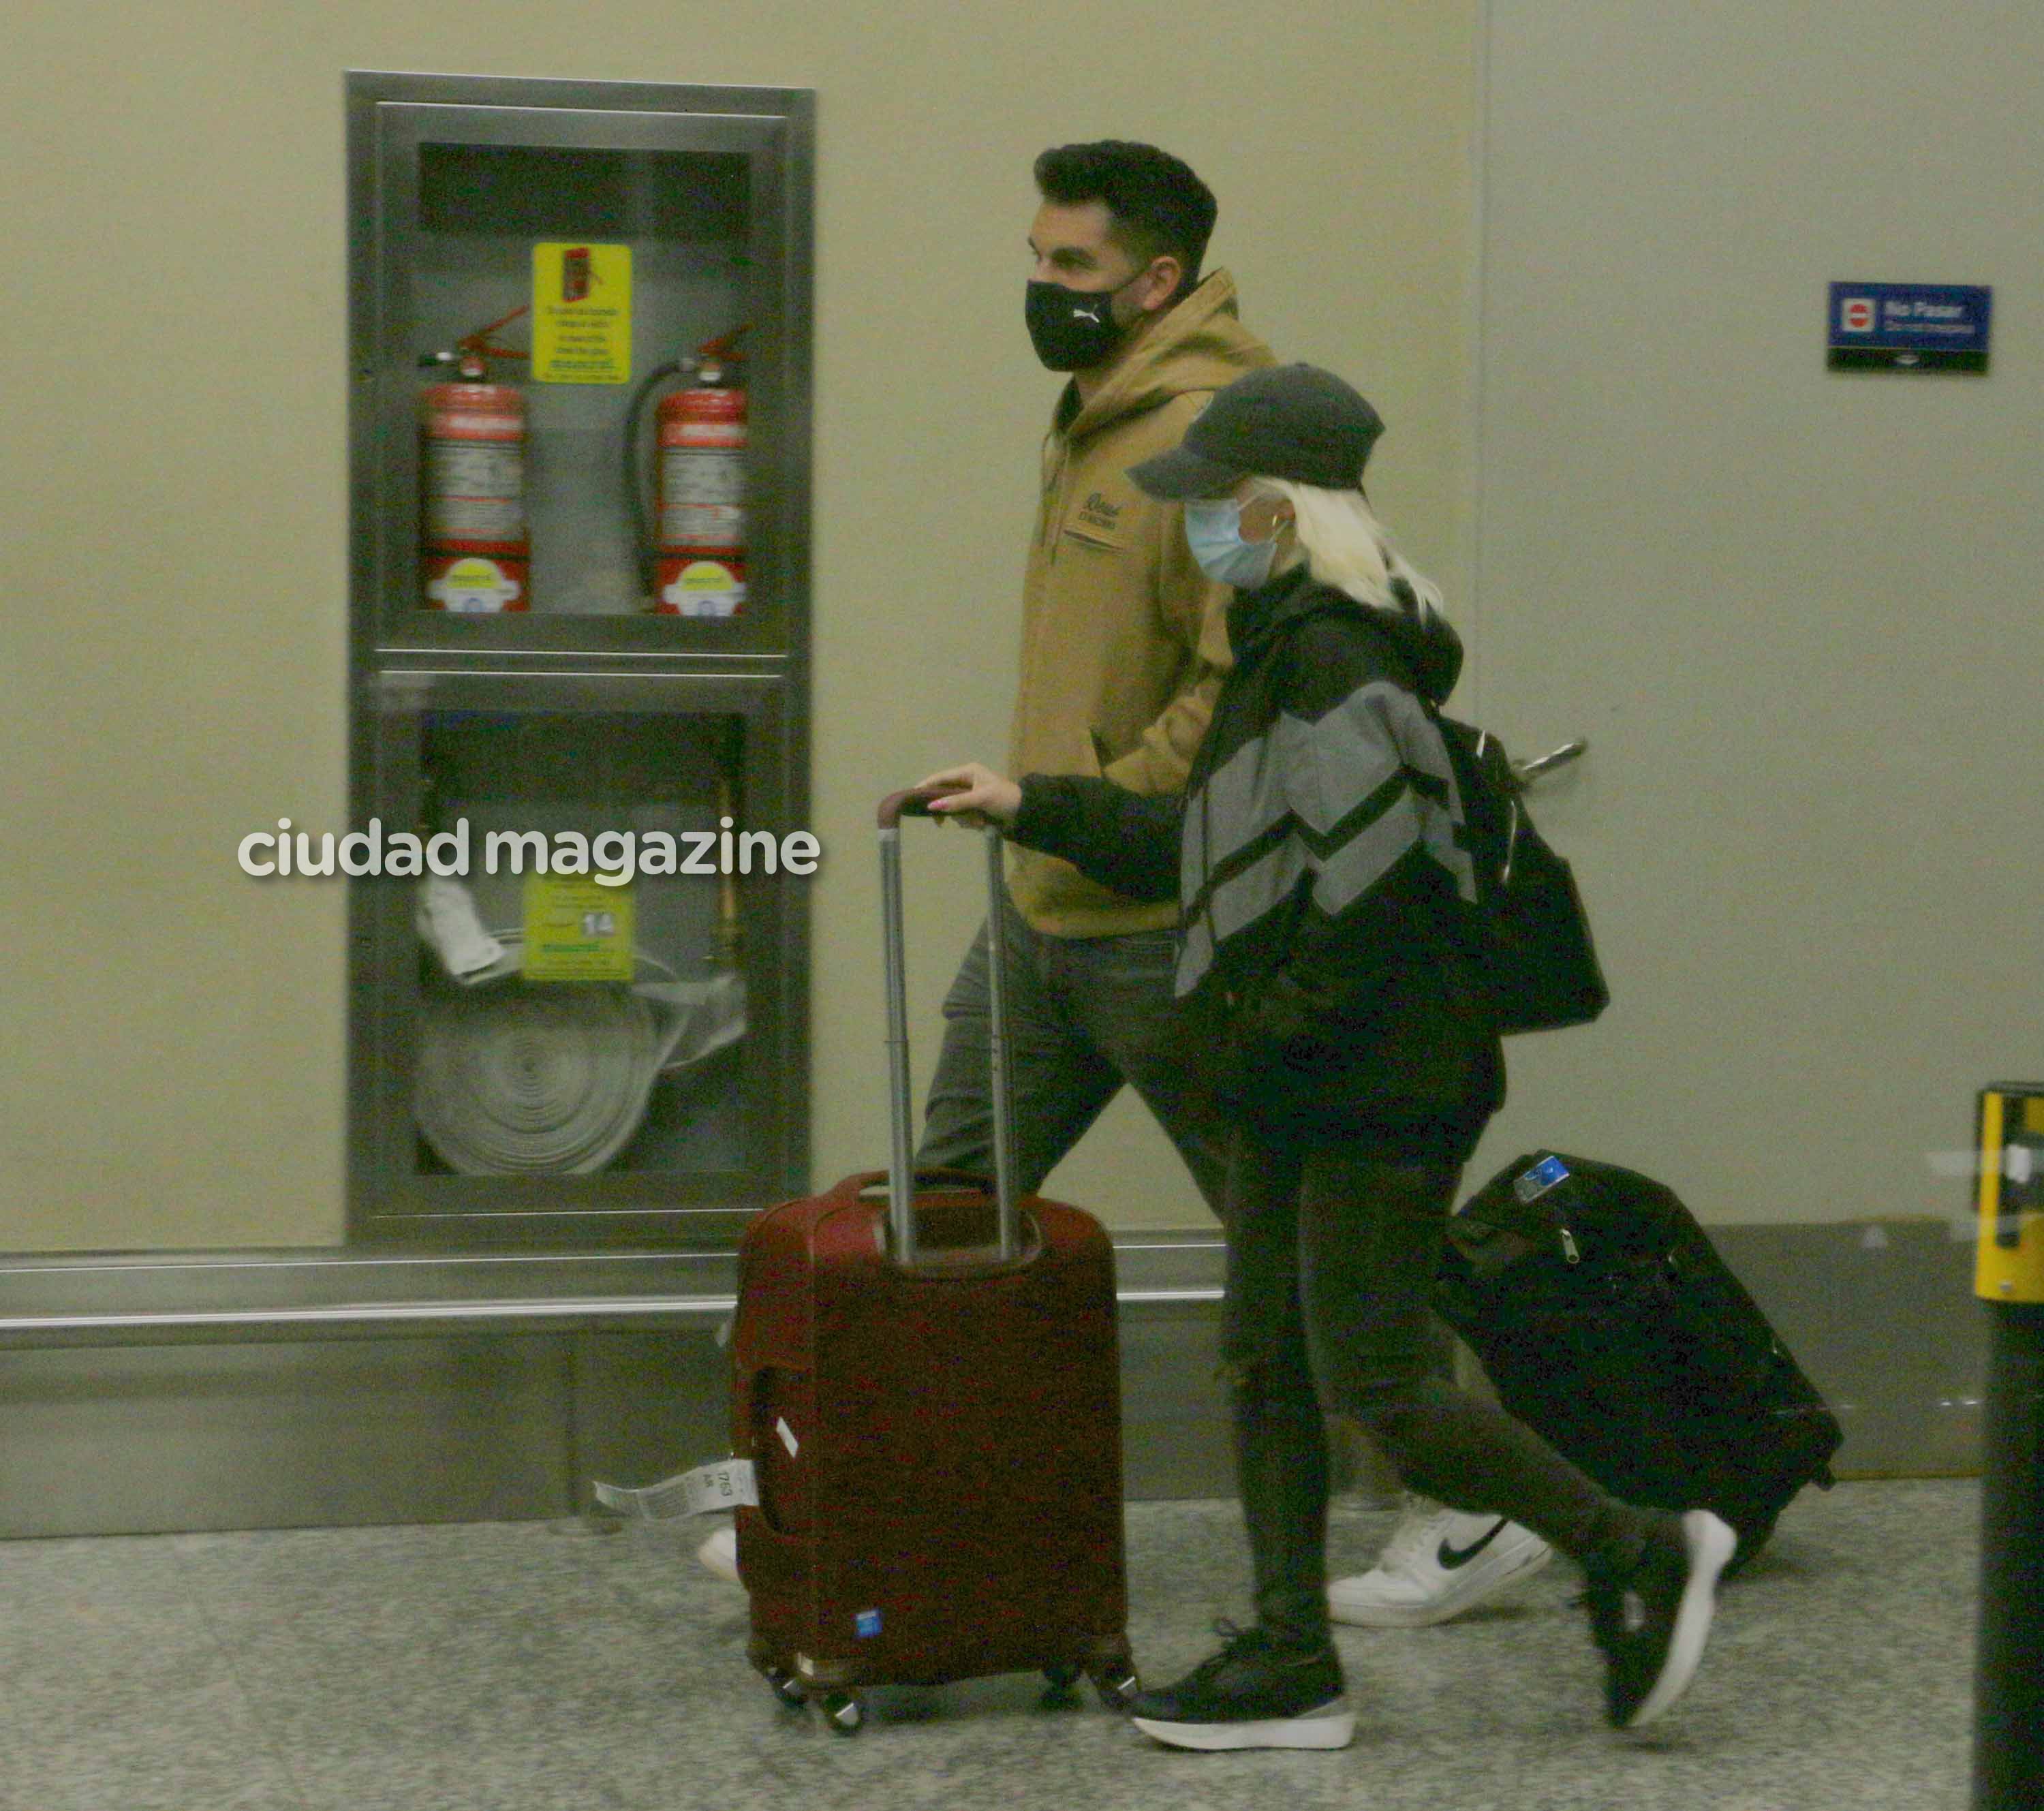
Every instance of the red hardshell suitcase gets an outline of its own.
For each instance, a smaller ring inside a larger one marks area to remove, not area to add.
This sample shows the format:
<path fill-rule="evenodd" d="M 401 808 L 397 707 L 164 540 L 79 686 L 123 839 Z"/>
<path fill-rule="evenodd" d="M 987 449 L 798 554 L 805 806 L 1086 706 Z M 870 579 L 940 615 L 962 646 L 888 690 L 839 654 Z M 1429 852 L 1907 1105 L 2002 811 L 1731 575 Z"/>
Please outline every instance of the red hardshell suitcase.
<path fill-rule="evenodd" d="M 892 1100 L 892 1169 L 849 1177 L 824 1195 L 784 1203 L 758 1217 L 742 1238 L 733 1344 L 733 1451 L 752 1463 L 759 1505 L 737 1510 L 738 1560 L 751 1605 L 751 1659 L 788 1704 L 818 1698 L 832 1728 L 849 1734 L 863 1721 L 863 1687 L 932 1683 L 1038 1668 L 1058 1685 L 1089 1674 L 1104 1700 L 1118 1708 L 1136 1688 L 1128 1644 L 1115 1286 L 1112 1243 L 1098 1222 L 1074 1207 L 1012 1193 L 1001 970 L 1000 837 L 989 829 L 996 1180 L 927 1172 L 915 1178 L 912 1214 L 903 1209 L 912 1144 L 901 946 L 899 817 L 927 814 L 928 794 L 901 794 L 879 809 Z"/>

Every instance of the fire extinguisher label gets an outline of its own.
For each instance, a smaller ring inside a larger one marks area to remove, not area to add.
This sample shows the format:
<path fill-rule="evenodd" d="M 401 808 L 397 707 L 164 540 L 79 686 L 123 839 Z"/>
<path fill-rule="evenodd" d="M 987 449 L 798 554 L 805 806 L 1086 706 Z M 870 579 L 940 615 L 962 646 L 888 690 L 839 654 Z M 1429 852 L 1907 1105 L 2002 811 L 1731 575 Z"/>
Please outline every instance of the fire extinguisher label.
<path fill-rule="evenodd" d="M 425 591 L 428 606 L 455 613 L 494 613 L 526 609 L 523 562 L 503 561 L 474 556 L 466 556 L 429 561 Z"/>
<path fill-rule="evenodd" d="M 536 242 L 532 253 L 532 375 L 539 383 L 623 384 L 630 379 L 632 334 L 632 250 L 628 245 L 574 242 Z"/>
<path fill-rule="evenodd" d="M 425 525 L 428 538 L 438 540 L 522 541 L 524 536 L 522 451 L 519 445 L 429 439 L 426 445 Z"/>
<path fill-rule="evenodd" d="M 744 544 L 743 458 L 737 453 L 667 449 L 662 454 L 662 541 L 666 546 L 736 549 Z"/>
<path fill-rule="evenodd" d="M 665 559 L 661 563 L 661 586 L 657 608 L 659 613 L 714 617 L 733 617 L 742 612 L 747 588 L 738 564 L 711 559 Z"/>
<path fill-rule="evenodd" d="M 670 547 L 736 551 L 744 544 L 744 516 L 741 509 L 728 505 L 682 504 L 664 507 L 662 519 L 662 544 Z"/>

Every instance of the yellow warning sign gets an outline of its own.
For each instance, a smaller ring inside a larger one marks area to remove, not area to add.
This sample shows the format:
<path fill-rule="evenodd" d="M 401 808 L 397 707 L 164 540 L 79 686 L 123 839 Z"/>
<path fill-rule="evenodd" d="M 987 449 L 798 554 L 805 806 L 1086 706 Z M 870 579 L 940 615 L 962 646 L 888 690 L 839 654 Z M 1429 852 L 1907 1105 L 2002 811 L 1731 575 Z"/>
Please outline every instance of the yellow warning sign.
<path fill-rule="evenodd" d="M 1986 1300 L 2031 1304 L 2044 1303 L 2044 1084 L 2013 1083 L 1984 1089 L 1980 1095 L 1979 1234 L 1975 1293 Z"/>
<path fill-rule="evenodd" d="M 624 384 L 631 376 L 632 252 L 630 246 L 565 241 L 535 243 L 532 263 L 534 329 L 531 369 L 536 380 L 546 383 Z"/>
<path fill-rule="evenodd" d="M 524 936 L 521 974 L 528 981 L 631 981 L 634 975 L 632 888 L 604 886 L 589 876 L 535 874 L 528 873 L 524 882 Z"/>

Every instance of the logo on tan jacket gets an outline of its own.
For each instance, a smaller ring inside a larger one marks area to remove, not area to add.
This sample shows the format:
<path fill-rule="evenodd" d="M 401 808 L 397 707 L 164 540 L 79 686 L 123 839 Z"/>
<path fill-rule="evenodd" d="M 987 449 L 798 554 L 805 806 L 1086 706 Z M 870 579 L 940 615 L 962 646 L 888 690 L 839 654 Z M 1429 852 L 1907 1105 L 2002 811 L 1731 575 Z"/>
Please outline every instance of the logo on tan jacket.
<path fill-rule="evenodd" d="M 1124 505 L 1109 501 L 1097 489 L 1090 494 L 1078 513 L 1079 521 L 1089 526 L 1105 531 L 1113 531 L 1116 527 Z"/>

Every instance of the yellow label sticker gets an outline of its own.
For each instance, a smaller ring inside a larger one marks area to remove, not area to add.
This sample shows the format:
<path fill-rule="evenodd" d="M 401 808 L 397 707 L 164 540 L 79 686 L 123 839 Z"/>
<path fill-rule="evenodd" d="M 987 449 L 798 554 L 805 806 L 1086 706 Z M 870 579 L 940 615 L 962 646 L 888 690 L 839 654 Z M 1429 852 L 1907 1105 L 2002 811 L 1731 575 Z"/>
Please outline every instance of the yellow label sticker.
<path fill-rule="evenodd" d="M 744 606 L 747 587 L 729 566 L 718 560 L 691 560 L 681 565 L 660 593 L 661 602 L 669 610 L 684 616 L 736 616 Z"/>
<path fill-rule="evenodd" d="M 565 241 L 535 243 L 532 259 L 533 317 L 532 376 L 543 383 L 624 384 L 630 379 L 632 334 L 632 252 L 630 246 Z"/>
<path fill-rule="evenodd" d="M 557 875 L 528 873 L 524 879 L 524 937 L 521 974 L 528 981 L 631 981 L 634 975 L 632 889 L 628 886 L 607 886 L 586 875 Z"/>
<path fill-rule="evenodd" d="M 426 586 L 427 595 L 443 609 L 456 613 L 494 613 L 508 609 L 520 595 L 522 587 L 497 561 L 479 556 L 466 556 L 451 560 L 439 576 L 430 579 Z"/>

